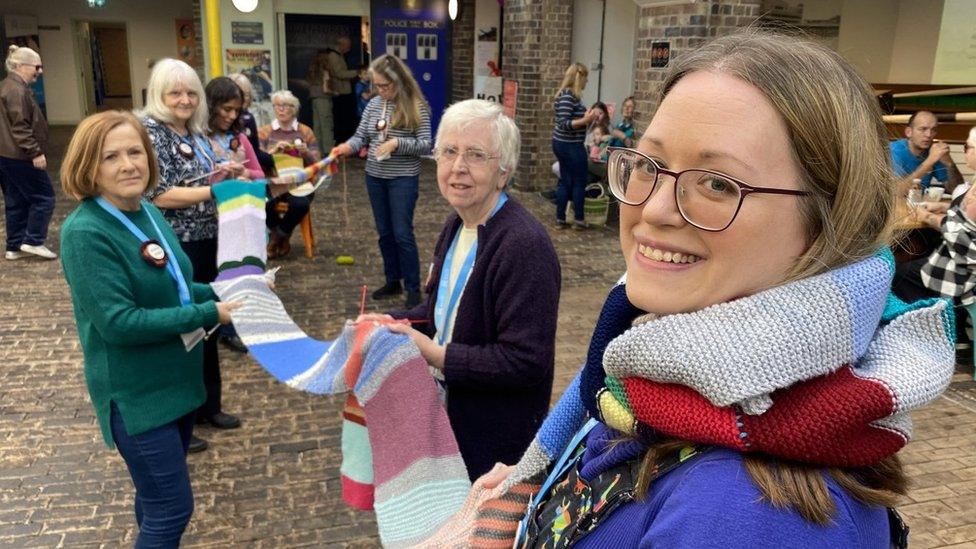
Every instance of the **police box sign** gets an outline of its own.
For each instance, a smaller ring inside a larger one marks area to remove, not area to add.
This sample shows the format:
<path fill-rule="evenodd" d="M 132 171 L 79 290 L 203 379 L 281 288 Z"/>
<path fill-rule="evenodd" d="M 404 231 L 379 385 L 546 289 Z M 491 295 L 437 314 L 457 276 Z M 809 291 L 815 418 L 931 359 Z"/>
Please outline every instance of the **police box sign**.
<path fill-rule="evenodd" d="M 380 27 L 388 29 L 444 29 L 445 25 L 444 21 L 434 20 L 406 19 L 384 19 L 380 21 Z"/>

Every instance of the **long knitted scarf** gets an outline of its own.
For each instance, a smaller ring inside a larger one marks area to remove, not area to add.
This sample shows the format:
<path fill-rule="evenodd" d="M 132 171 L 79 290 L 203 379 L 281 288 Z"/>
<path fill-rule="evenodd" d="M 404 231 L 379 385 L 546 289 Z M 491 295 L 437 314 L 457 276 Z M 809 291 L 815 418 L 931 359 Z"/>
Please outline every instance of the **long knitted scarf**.
<path fill-rule="evenodd" d="M 470 488 L 468 476 L 444 408 L 440 405 L 436 384 L 428 373 L 427 364 L 410 338 L 373 325 L 348 323 L 339 338 L 333 341 L 314 340 L 295 324 L 265 278 L 264 184 L 231 181 L 214 186 L 219 216 L 218 250 L 219 276 L 212 286 L 222 300 L 243 300 L 243 306 L 232 313 L 233 325 L 254 359 L 276 379 L 296 389 L 320 395 L 348 394 L 343 414 L 341 471 L 344 500 L 357 509 L 375 509 L 380 538 L 386 547 L 403 547 L 416 544 L 440 528 L 462 504 Z"/>
<path fill-rule="evenodd" d="M 907 305 L 889 295 L 894 259 L 886 252 L 845 267 L 692 313 L 671 315 L 632 325 L 644 313 L 628 302 L 624 279 L 610 291 L 594 332 L 586 363 L 544 423 L 529 448 L 504 483 L 490 489 L 477 482 L 461 512 L 424 546 L 511 547 L 518 521 L 549 467 L 589 414 L 623 432 L 651 441 L 662 435 L 822 466 L 855 467 L 874 463 L 897 452 L 912 437 L 908 413 L 933 400 L 947 387 L 953 371 L 953 318 L 950 304 L 944 300 L 929 300 Z"/>

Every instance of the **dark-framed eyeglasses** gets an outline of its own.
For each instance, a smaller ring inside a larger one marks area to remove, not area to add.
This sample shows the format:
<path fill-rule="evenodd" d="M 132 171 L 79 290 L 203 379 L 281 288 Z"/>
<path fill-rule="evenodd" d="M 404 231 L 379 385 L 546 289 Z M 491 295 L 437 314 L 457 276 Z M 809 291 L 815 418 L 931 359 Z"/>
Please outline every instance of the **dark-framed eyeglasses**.
<path fill-rule="evenodd" d="M 711 232 L 719 232 L 728 228 L 736 217 L 746 196 L 750 194 L 775 194 L 799 196 L 809 196 L 809 192 L 804 191 L 753 186 L 735 178 L 715 171 L 702 169 L 690 169 L 676 172 L 665 169 L 650 157 L 634 149 L 615 147 L 610 147 L 607 167 L 610 190 L 614 197 L 626 205 L 641 206 L 657 191 L 660 174 L 674 178 L 674 196 L 676 207 L 683 219 L 694 227 Z"/>
<path fill-rule="evenodd" d="M 375 82 L 374 80 L 373 85 L 377 90 L 381 91 L 385 91 L 389 89 L 393 86 L 393 82 L 381 83 Z"/>
<path fill-rule="evenodd" d="M 499 158 L 499 155 L 493 155 L 485 151 L 478 149 L 467 149 L 462 154 L 457 147 L 439 147 L 434 150 L 434 157 L 439 162 L 454 163 L 460 155 L 465 164 L 470 167 L 480 167 L 485 165 L 489 160 Z"/>
<path fill-rule="evenodd" d="M 965 142 L 963 146 L 963 151 L 966 152 L 971 149 L 976 148 L 968 142 Z"/>

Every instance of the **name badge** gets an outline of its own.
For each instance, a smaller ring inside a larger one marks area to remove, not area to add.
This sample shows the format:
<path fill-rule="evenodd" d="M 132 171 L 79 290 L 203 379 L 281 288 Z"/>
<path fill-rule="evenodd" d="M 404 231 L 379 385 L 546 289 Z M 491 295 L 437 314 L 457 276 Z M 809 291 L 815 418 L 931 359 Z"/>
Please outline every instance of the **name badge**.
<path fill-rule="evenodd" d="M 140 251 L 142 257 L 149 265 L 159 268 L 164 268 L 167 263 L 167 257 L 165 251 L 158 241 L 154 240 L 150 240 L 142 244 Z"/>
<path fill-rule="evenodd" d="M 182 142 L 178 145 L 178 151 L 183 157 L 187 158 L 191 158 L 195 155 L 193 149 L 188 143 Z"/>

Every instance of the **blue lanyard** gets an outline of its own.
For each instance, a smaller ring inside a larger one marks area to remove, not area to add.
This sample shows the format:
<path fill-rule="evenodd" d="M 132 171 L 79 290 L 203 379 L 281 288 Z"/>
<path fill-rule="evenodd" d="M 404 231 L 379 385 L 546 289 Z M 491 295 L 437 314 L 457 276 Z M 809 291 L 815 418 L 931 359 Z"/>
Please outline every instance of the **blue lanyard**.
<path fill-rule="evenodd" d="M 549 490 L 555 482 L 561 479 L 569 467 L 575 464 L 575 460 L 570 462 L 570 457 L 575 453 L 580 443 L 599 422 L 594 418 L 590 418 L 584 426 L 580 429 L 569 443 L 558 461 L 530 503 L 524 516 L 520 522 L 515 543 L 515 547 L 523 540 L 527 530 L 529 521 L 534 520 L 538 507 L 545 498 Z"/>
<path fill-rule="evenodd" d="M 193 151 L 195 156 L 206 170 L 212 169 L 216 163 L 215 159 L 215 155 L 206 138 L 202 139 L 198 136 L 191 133 L 189 137 L 183 136 L 174 131 L 174 133 L 181 142 L 187 144 Z"/>
<path fill-rule="evenodd" d="M 452 312 L 456 309 L 462 292 L 470 275 L 476 255 L 478 244 L 476 240 L 472 246 L 461 267 L 454 285 L 450 292 L 449 300 L 445 301 L 448 296 L 449 291 L 451 267 L 461 231 L 459 228 L 442 264 L 434 313 L 435 326 L 437 330 L 437 341 L 438 345 L 444 345 L 447 337 L 449 320 Z M 489 216 L 489 220 L 508 200 L 507 194 L 503 192 Z"/>
<path fill-rule="evenodd" d="M 161 244 L 167 254 L 167 269 L 177 286 L 181 305 L 185 306 L 192 303 L 187 283 L 177 264 L 175 256 L 168 242 L 160 230 L 156 222 L 147 210 L 147 203 L 143 200 L 140 205 L 153 226 Z M 115 206 L 100 196 L 95 198 L 97 204 L 118 220 L 138 239 L 144 244 L 150 240 L 144 232 L 140 229 Z"/>

